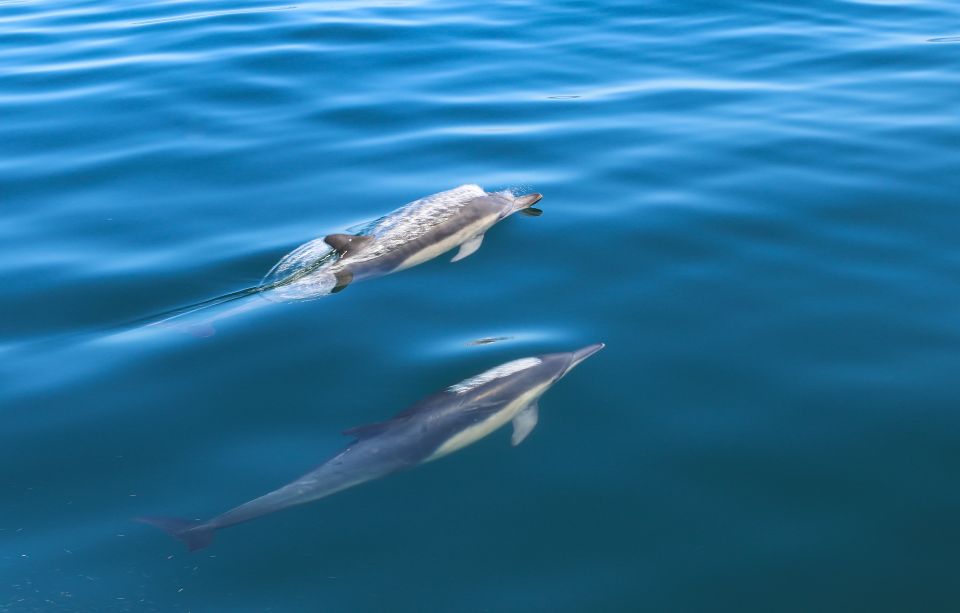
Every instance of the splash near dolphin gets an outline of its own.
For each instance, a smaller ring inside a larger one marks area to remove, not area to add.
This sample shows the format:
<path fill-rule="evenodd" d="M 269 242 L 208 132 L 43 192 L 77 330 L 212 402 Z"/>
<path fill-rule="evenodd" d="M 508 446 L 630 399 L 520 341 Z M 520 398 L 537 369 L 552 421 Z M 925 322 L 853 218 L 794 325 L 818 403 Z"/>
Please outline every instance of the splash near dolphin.
<path fill-rule="evenodd" d="M 273 301 L 290 301 L 312 299 L 339 292 L 357 281 L 381 276 L 419 265 L 459 246 L 453 261 L 459 261 L 479 249 L 486 231 L 513 213 L 537 216 L 543 212 L 533 206 L 543 197 L 539 194 L 515 195 L 512 191 L 486 192 L 479 185 L 468 184 L 414 201 L 375 221 L 352 228 L 346 233 L 333 233 L 303 244 L 282 258 L 269 272 L 258 286 L 245 289 L 171 312 L 158 323 L 168 323 L 172 320 L 230 302 L 258 295 Z M 197 327 L 203 336 L 212 321 L 249 308 L 245 305 L 213 317 Z"/>
<path fill-rule="evenodd" d="M 549 388 L 584 360 L 604 348 L 604 344 L 598 343 L 570 352 L 546 354 L 505 363 L 447 388 L 424 399 L 387 421 L 360 426 L 343 432 L 356 439 L 343 450 L 304 476 L 280 488 L 205 521 L 197 521 L 159 517 L 143 517 L 136 520 L 159 527 L 186 544 L 190 551 L 209 546 L 217 530 L 248 521 L 294 506 L 314 501 L 351 487 L 434 460 L 476 442 L 510 422 L 514 425 L 511 443 L 516 446 L 525 439 L 538 423 L 538 400 Z"/>

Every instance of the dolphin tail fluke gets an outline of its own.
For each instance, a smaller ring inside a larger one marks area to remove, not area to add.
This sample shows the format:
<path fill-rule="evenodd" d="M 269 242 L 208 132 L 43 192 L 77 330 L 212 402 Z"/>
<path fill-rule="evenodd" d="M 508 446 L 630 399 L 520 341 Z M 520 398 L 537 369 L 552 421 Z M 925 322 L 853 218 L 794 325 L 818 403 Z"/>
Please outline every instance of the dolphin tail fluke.
<path fill-rule="evenodd" d="M 216 329 L 211 322 L 203 322 L 186 327 L 185 331 L 192 336 L 199 338 L 208 338 L 214 336 L 216 333 Z"/>
<path fill-rule="evenodd" d="M 282 285 L 278 282 L 264 283 L 260 285 L 250 287 L 200 302 L 161 313 L 142 319 L 123 324 L 124 327 L 133 326 L 140 326 L 167 329 L 201 338 L 213 336 L 216 331 L 212 324 L 216 321 L 251 308 L 259 302 L 250 302 L 213 314 L 204 320 L 194 323 L 190 323 L 199 314 L 207 312 L 215 307 L 267 292 Z"/>
<path fill-rule="evenodd" d="M 163 530 L 172 536 L 185 543 L 189 551 L 195 551 L 206 547 L 212 543 L 215 532 L 215 528 L 199 521 L 164 517 L 137 517 L 135 521 L 155 526 Z"/>

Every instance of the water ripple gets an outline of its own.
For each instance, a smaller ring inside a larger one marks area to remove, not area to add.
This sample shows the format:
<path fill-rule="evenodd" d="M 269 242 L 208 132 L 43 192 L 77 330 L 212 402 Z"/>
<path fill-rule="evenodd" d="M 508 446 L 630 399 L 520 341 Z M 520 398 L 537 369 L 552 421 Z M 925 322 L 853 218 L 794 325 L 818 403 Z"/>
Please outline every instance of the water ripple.
<path fill-rule="evenodd" d="M 7 555 L 0 566 L 17 608 L 106 610 L 153 602 L 155 610 L 419 610 L 534 608 L 557 610 L 780 610 L 789 591 L 795 610 L 816 610 L 825 602 L 857 602 L 869 610 L 947 610 L 957 600 L 952 579 L 957 467 L 958 228 L 960 73 L 950 31 L 960 18 L 960 4 L 948 0 L 816 2 L 606 2 L 320 1 L 306 3 L 82 0 L 0 2 L 0 288 L 0 405 Z M 517 450 L 489 440 L 445 462 L 224 537 L 212 557 L 183 558 L 160 536 L 132 532 L 121 517 L 162 511 L 215 512 L 320 462 L 345 427 L 383 418 L 428 393 L 508 360 L 598 340 L 609 343 L 601 360 L 574 373 L 545 398 L 539 430 Z M 337 300 L 272 305 L 237 315 L 209 339 L 127 324 L 255 284 L 295 246 L 465 182 L 494 189 L 520 185 L 544 193 L 542 218 L 507 220 L 489 232 L 480 251 L 462 262 L 437 261 L 345 291 Z"/>
<path fill-rule="evenodd" d="M 228 9 L 209 12 L 195 13 L 159 18 L 131 22 L 131 25 L 139 26 L 173 22 L 206 19 L 243 14 L 260 13 L 295 10 L 299 7 L 295 5 L 287 5 L 285 6 L 269 6 L 245 9 Z"/>

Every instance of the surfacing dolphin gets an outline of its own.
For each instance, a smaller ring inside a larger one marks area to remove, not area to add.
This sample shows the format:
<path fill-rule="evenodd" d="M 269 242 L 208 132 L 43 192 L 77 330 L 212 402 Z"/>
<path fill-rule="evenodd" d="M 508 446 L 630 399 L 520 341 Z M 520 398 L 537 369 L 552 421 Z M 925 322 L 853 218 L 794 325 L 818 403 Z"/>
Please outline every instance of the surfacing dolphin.
<path fill-rule="evenodd" d="M 388 421 L 361 426 L 343 432 L 356 439 L 343 450 L 304 476 L 280 488 L 206 521 L 196 521 L 159 517 L 140 517 L 137 521 L 157 526 L 185 543 L 191 552 L 210 545 L 217 530 L 328 496 L 344 489 L 434 460 L 476 442 L 512 420 L 513 425 L 512 444 L 517 445 L 527 437 L 538 423 L 538 401 L 542 394 L 577 365 L 603 348 L 604 343 L 596 343 L 571 352 L 546 354 L 507 362 L 425 398 Z"/>
<path fill-rule="evenodd" d="M 313 299 L 341 291 L 352 282 L 385 275 L 423 263 L 457 247 L 458 251 L 451 261 L 458 261 L 475 252 L 481 245 L 485 232 L 498 222 L 516 212 L 536 217 L 543 212 L 533 206 L 543 197 L 537 193 L 518 196 L 509 191 L 487 192 L 477 185 L 469 184 L 416 200 L 372 222 L 354 227 L 357 232 L 350 234 L 330 234 L 305 243 L 286 255 L 269 271 L 260 284 L 172 311 L 150 325 L 178 328 L 196 336 L 208 336 L 214 333 L 211 323 L 257 307 L 256 303 L 241 304 L 197 323 L 182 325 L 189 315 L 258 295 L 274 302 Z"/>
<path fill-rule="evenodd" d="M 462 260 L 479 249 L 486 231 L 515 212 L 536 216 L 543 212 L 533 207 L 543 196 L 537 193 L 518 196 L 509 191 L 487 192 L 477 185 L 464 185 L 413 202 L 362 228 L 356 234 L 331 234 L 305 244 L 284 257 L 268 274 L 261 285 L 261 289 L 273 289 L 275 295 L 283 299 L 301 299 L 339 292 L 353 282 L 385 275 L 421 264 L 457 247 L 458 251 L 451 261 Z"/>

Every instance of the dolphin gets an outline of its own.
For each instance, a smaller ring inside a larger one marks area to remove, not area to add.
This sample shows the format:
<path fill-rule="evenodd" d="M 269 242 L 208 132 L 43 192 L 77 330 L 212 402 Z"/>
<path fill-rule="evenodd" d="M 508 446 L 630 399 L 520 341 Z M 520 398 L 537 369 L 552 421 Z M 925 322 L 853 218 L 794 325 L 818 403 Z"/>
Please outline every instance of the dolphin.
<path fill-rule="evenodd" d="M 462 186 L 417 200 L 362 228 L 356 233 L 337 233 L 306 243 L 283 258 L 268 274 L 261 285 L 261 289 L 275 289 L 280 298 L 300 298 L 340 292 L 352 282 L 390 274 L 421 264 L 457 247 L 458 251 L 451 261 L 456 262 L 478 251 L 487 230 L 515 212 L 538 217 L 543 211 L 532 206 L 543 198 L 539 193 L 518 196 L 509 191 L 487 192 L 477 185 Z"/>
<path fill-rule="evenodd" d="M 604 343 L 596 343 L 571 352 L 554 353 L 520 359 L 502 364 L 423 399 L 389 420 L 348 429 L 343 433 L 356 439 L 344 449 L 313 470 L 293 482 L 205 521 L 198 521 L 161 517 L 139 517 L 136 521 L 157 526 L 185 543 L 190 552 L 208 546 L 217 530 L 320 499 L 345 489 L 432 461 L 472 444 L 512 421 L 513 427 L 511 442 L 515 447 L 528 436 L 538 422 L 538 401 L 544 392 L 584 360 L 604 348 Z"/>
<path fill-rule="evenodd" d="M 261 297 L 271 302 L 313 299 L 341 291 L 354 281 L 381 276 L 423 263 L 457 247 L 458 251 L 451 261 L 459 261 L 474 253 L 481 245 L 485 232 L 498 222 L 517 212 L 530 216 L 539 216 L 543 211 L 532 206 L 543 198 L 539 192 L 520 196 L 510 191 L 488 192 L 477 185 L 468 184 L 416 200 L 376 220 L 348 229 L 348 233 L 333 233 L 304 243 L 280 259 L 258 284 L 151 317 L 148 325 L 180 330 L 195 336 L 207 337 L 216 333 L 212 323 L 264 305 L 264 301 L 248 302 L 250 298 Z M 246 301 L 204 319 L 191 323 L 191 318 L 212 308 Z"/>

